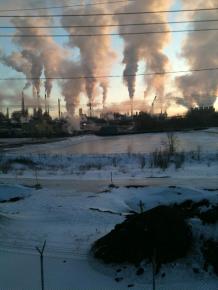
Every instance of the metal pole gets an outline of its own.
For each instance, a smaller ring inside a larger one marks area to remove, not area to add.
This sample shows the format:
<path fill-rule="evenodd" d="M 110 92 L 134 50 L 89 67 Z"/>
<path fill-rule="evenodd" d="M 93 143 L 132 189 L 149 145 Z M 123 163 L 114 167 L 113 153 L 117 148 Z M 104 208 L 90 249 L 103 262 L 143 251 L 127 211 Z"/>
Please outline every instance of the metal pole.
<path fill-rule="evenodd" d="M 153 288 L 153 290 L 156 290 L 155 276 L 156 272 L 156 251 L 155 247 L 153 251 L 152 264 L 152 270 L 153 278 L 152 276 L 153 280 L 152 282 Z"/>
<path fill-rule="evenodd" d="M 43 254 L 44 256 L 44 251 L 46 244 L 46 240 L 45 240 L 42 248 L 41 249 L 38 247 L 36 247 L 36 250 L 39 252 L 40 256 L 40 261 L 41 277 L 41 290 L 44 290 L 44 265 L 43 261 L 44 263 L 43 258 L 44 258 Z"/>

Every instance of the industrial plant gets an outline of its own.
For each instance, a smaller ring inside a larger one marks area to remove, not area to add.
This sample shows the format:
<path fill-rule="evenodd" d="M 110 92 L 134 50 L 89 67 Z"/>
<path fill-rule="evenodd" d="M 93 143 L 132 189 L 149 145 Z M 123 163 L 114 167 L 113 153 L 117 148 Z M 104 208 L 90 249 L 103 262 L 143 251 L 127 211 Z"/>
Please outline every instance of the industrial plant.
<path fill-rule="evenodd" d="M 72 136 L 84 134 L 94 134 L 104 136 L 142 133 L 151 132 L 174 131 L 197 129 L 203 129 L 209 127 L 214 127 L 218 126 L 218 114 L 213 106 L 197 107 L 189 109 L 186 114 L 168 117 L 167 112 L 154 113 L 155 101 L 157 97 L 155 96 L 148 111 L 140 111 L 133 114 L 133 101 L 131 102 L 130 111 L 125 114 L 109 111 L 102 110 L 100 114 L 96 115 L 90 104 L 88 114 L 84 113 L 81 107 L 78 111 L 78 122 L 79 126 L 76 126 L 72 120 L 67 114 L 63 114 L 61 110 L 61 99 L 57 100 L 56 112 L 55 117 L 51 117 L 49 103 L 45 94 L 44 105 L 43 107 L 38 100 L 36 107 L 30 108 L 25 104 L 25 97 L 22 91 L 20 102 L 20 109 L 10 112 L 8 107 L 5 108 L 5 113 L 0 112 L 0 137 L 59 137 Z"/>

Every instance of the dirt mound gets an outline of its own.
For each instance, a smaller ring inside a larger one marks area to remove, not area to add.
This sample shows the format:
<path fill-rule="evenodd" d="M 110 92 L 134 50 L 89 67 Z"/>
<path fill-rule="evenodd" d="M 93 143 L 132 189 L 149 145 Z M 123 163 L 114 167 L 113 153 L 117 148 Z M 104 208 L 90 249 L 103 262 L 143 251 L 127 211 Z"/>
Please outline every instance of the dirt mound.
<path fill-rule="evenodd" d="M 203 199 L 197 202 L 192 201 L 194 200 L 189 199 L 179 204 L 174 204 L 173 207 L 181 212 L 185 218 L 187 218 L 200 217 L 201 213 L 201 207 L 207 207 L 207 209 L 210 205 L 210 203 L 207 199 Z"/>
<path fill-rule="evenodd" d="M 192 235 L 190 229 L 185 220 L 183 215 L 179 211 L 174 208 L 166 206 L 160 206 L 140 214 L 135 214 L 129 217 L 122 223 L 115 226 L 115 227 L 110 233 L 96 241 L 92 248 L 95 257 L 102 260 L 107 263 L 120 263 L 127 262 L 137 264 L 146 259 L 150 260 L 155 256 L 156 263 L 158 268 L 164 263 L 172 262 L 179 258 L 185 257 L 192 245 Z"/>
<path fill-rule="evenodd" d="M 205 223 L 210 224 L 214 224 L 218 222 L 218 205 L 213 206 L 212 208 L 205 212 L 201 213 L 200 217 L 204 224 Z"/>
<path fill-rule="evenodd" d="M 208 267 L 210 264 L 213 268 L 213 269 L 217 276 L 218 276 L 218 241 L 211 240 L 207 240 L 206 242 L 205 240 L 202 250 L 204 256 L 205 262 L 205 263 L 204 267 L 206 271 L 208 271 Z"/>

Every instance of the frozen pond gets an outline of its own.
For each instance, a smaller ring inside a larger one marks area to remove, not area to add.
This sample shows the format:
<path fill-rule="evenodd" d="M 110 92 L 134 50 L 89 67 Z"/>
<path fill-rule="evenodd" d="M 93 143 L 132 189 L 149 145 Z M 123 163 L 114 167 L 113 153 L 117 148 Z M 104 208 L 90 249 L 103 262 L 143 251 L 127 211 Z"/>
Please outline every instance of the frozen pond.
<path fill-rule="evenodd" d="M 149 153 L 161 147 L 166 137 L 166 133 L 151 133 L 147 134 L 143 134 L 127 135 L 107 137 L 100 137 L 92 135 L 69 138 L 63 141 L 52 143 L 33 145 L 27 145 L 23 147 L 11 150 L 15 152 L 21 151 L 23 153 L 39 153 L 62 154 L 105 154 L 128 153 Z M 199 131 L 181 132 L 175 133 L 178 141 L 178 149 L 186 151 L 197 150 L 198 146 L 203 152 L 214 152 L 218 151 L 218 131 L 216 127 L 208 130 Z"/>

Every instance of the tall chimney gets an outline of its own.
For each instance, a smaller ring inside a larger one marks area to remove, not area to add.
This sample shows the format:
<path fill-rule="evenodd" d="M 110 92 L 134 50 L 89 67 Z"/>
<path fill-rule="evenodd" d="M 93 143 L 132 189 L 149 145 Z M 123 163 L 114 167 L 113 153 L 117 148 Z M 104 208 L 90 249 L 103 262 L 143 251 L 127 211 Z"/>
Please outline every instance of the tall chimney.
<path fill-rule="evenodd" d="M 87 105 L 89 108 L 89 114 L 91 118 L 92 116 L 92 103 L 90 101 Z"/>
<path fill-rule="evenodd" d="M 40 103 L 40 96 L 38 92 L 37 95 L 37 106 L 38 112 L 41 108 Z"/>
<path fill-rule="evenodd" d="M 45 107 L 45 113 L 47 113 L 47 94 L 45 92 L 45 99 L 44 103 Z"/>
<path fill-rule="evenodd" d="M 130 106 L 131 104 L 131 115 L 133 118 L 133 98 L 131 98 L 130 102 L 131 102 Z"/>
<path fill-rule="evenodd" d="M 21 110 L 23 117 L 25 113 L 25 106 L 24 97 L 24 93 L 22 90 L 22 97 Z"/>
<path fill-rule="evenodd" d="M 9 118 L 9 108 L 7 106 L 6 117 L 8 120 Z"/>
<path fill-rule="evenodd" d="M 61 110 L 60 99 L 58 97 L 58 112 L 59 120 L 61 117 Z"/>

